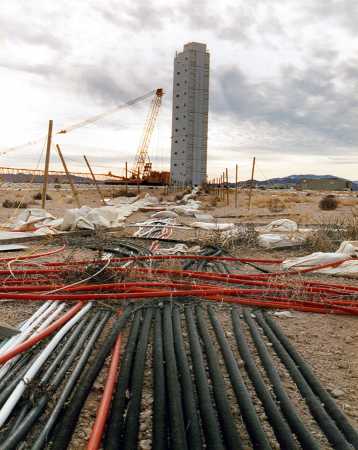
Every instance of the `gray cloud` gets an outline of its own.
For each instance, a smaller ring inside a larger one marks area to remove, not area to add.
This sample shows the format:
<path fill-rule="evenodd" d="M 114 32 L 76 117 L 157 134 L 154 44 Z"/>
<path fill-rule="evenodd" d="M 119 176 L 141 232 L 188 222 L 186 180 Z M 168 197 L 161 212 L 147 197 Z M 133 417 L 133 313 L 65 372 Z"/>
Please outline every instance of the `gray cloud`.
<path fill-rule="evenodd" d="M 214 82 L 217 89 L 211 104 L 215 112 L 225 114 L 239 120 L 247 120 L 255 123 L 265 123 L 270 126 L 279 127 L 282 133 L 291 130 L 291 135 L 297 139 L 297 131 L 302 137 L 302 141 L 297 143 L 311 151 L 314 146 L 320 145 L 323 151 L 327 150 L 324 145 L 330 145 L 330 151 L 334 151 L 334 146 L 340 145 L 349 147 L 358 142 L 358 131 L 356 125 L 358 117 L 358 93 L 356 88 L 358 81 L 358 72 L 353 65 L 332 66 L 326 61 L 301 70 L 291 66 L 283 68 L 279 79 L 274 82 L 263 81 L 259 83 L 253 82 L 236 67 L 225 68 L 216 75 Z M 352 89 L 340 89 L 337 84 L 341 81 L 347 87 L 348 81 L 352 83 Z M 310 142 L 305 136 L 309 132 Z"/>
<path fill-rule="evenodd" d="M 317 0 L 313 1 L 306 1 L 305 8 L 306 14 L 310 19 L 323 20 L 331 19 L 338 25 L 339 25 L 346 30 L 356 35 L 357 31 L 358 15 L 358 3 L 350 0 L 343 0 L 339 1 L 333 0 Z"/>
<path fill-rule="evenodd" d="M 357 119 L 358 89 L 358 60 L 350 57 L 343 44 L 333 38 L 325 41 L 334 27 L 351 34 L 358 24 L 358 5 L 352 0 L 335 1 L 331 0 L 288 0 L 284 3 L 280 0 L 227 1 L 219 5 L 207 0 L 177 0 L 175 4 L 140 0 L 132 2 L 101 1 L 76 2 L 76 8 L 71 9 L 71 0 L 64 0 L 63 5 L 50 13 L 48 7 L 37 6 L 0 18 L 0 37 L 9 47 L 7 53 L 0 51 L 0 66 L 15 71 L 39 76 L 38 86 L 68 93 L 74 98 L 99 105 L 104 110 L 162 85 L 167 92 L 166 101 L 171 95 L 172 59 L 175 48 L 180 49 L 185 40 L 201 40 L 208 43 L 212 57 L 211 88 L 211 135 L 217 142 L 228 133 L 249 151 L 268 155 L 277 154 L 283 148 L 291 154 L 333 154 L 338 151 L 353 153 L 358 139 Z M 325 30 L 318 37 L 303 31 L 318 24 Z M 221 150 L 227 159 L 232 156 L 231 144 L 225 144 Z M 76 118 L 76 106 L 71 104 L 67 107 Z M 226 123 L 217 133 L 217 122 L 221 119 Z M 40 51 L 27 55 L 27 46 Z M 267 62 L 272 55 L 273 71 Z M 170 119 L 165 126 L 170 129 Z"/>

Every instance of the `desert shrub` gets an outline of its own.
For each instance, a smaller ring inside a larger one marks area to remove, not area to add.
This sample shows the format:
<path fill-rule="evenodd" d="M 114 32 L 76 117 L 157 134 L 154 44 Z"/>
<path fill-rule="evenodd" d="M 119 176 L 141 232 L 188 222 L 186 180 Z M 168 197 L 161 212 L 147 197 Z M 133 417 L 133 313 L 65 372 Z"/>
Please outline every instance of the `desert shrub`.
<path fill-rule="evenodd" d="M 35 200 L 42 200 L 42 194 L 43 193 L 39 192 L 35 194 L 34 193 L 33 198 Z M 46 194 L 46 200 L 52 200 L 52 197 L 48 194 Z"/>
<path fill-rule="evenodd" d="M 112 198 L 123 197 L 136 197 L 137 195 L 137 193 L 132 191 L 127 191 L 124 189 L 120 189 L 122 190 L 115 190 L 110 193 L 112 194 L 110 194 Z"/>
<path fill-rule="evenodd" d="M 338 205 L 338 202 L 334 195 L 330 195 L 332 194 L 328 195 L 327 195 L 322 198 L 321 199 L 319 203 L 319 208 L 322 210 L 329 211 L 337 209 Z"/>
<path fill-rule="evenodd" d="M 15 208 L 26 209 L 28 205 L 27 204 L 27 203 L 15 200 L 15 201 L 10 200 L 6 199 L 2 204 L 3 207 L 6 208 Z"/>

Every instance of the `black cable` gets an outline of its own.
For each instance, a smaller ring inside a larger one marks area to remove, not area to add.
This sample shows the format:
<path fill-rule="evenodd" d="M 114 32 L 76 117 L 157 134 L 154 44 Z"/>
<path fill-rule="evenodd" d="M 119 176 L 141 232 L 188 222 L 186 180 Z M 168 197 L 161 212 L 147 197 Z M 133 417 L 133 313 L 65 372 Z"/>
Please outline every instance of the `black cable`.
<path fill-rule="evenodd" d="M 123 442 L 120 442 L 117 448 L 120 448 L 124 450 L 132 450 L 137 448 L 138 444 L 138 437 L 140 417 L 141 404 L 143 385 L 146 355 L 148 346 L 151 327 L 153 314 L 153 308 L 149 308 L 145 311 L 143 323 L 138 341 L 136 354 L 133 367 L 133 371 L 131 383 L 131 387 L 130 400 L 126 416 L 125 430 L 123 438 Z"/>
<path fill-rule="evenodd" d="M 73 395 L 73 399 L 66 409 L 63 419 L 61 423 L 61 427 L 57 435 L 52 448 L 54 450 L 65 450 L 70 442 L 72 434 L 78 421 L 81 410 L 88 396 L 93 384 L 102 368 L 107 357 L 111 351 L 114 345 L 118 335 L 124 327 L 131 314 L 131 310 L 128 307 L 124 312 L 117 320 L 114 324 L 110 333 L 106 338 L 96 356 L 96 360 L 93 363 L 82 375 L 77 385 L 77 388 Z"/>
<path fill-rule="evenodd" d="M 304 377 L 309 384 L 311 388 L 320 399 L 324 405 L 326 410 L 330 415 L 345 436 L 348 441 L 358 449 L 358 434 L 355 428 L 350 423 L 345 415 L 339 408 L 334 400 L 324 388 L 319 381 L 308 364 L 304 360 L 289 340 L 284 334 L 277 323 L 265 313 L 264 317 L 267 323 L 271 328 L 296 364 Z"/>
<path fill-rule="evenodd" d="M 167 425 L 166 414 L 166 392 L 165 375 L 164 362 L 163 347 L 162 324 L 162 316 L 161 309 L 157 308 L 155 312 L 154 340 L 153 351 L 153 376 L 154 380 L 153 395 L 154 399 L 153 412 L 153 424 L 152 447 L 157 450 L 166 450 L 168 445 Z"/>
<path fill-rule="evenodd" d="M 195 323 L 192 309 L 188 306 L 185 310 L 191 354 L 191 357 L 199 401 L 199 406 L 206 444 L 207 449 L 212 450 L 224 450 L 224 446 L 222 441 L 220 428 L 216 412 L 211 397 L 206 370 L 198 333 Z"/>
<path fill-rule="evenodd" d="M 227 340 L 223 328 L 217 319 L 216 321 L 212 311 L 210 311 L 210 317 L 224 360 L 239 407 L 246 427 L 254 448 L 261 449 L 270 449 L 271 447 L 267 438 L 262 428 L 251 399 L 241 374 L 234 354 Z"/>
<path fill-rule="evenodd" d="M 120 371 L 116 388 L 112 403 L 111 410 L 107 423 L 107 429 L 105 437 L 105 443 L 104 448 L 107 450 L 115 450 L 118 448 L 117 444 L 123 431 L 124 423 L 125 411 L 127 403 L 127 390 L 129 389 L 130 379 L 141 324 L 142 316 L 142 311 L 140 310 L 135 313 L 131 326 L 130 332 L 127 341 L 125 352 L 121 360 Z"/>
<path fill-rule="evenodd" d="M 251 353 L 241 327 L 241 322 L 238 314 L 233 313 L 233 320 L 234 332 L 239 352 L 244 363 L 246 371 L 248 374 L 256 391 L 258 397 L 262 404 L 269 422 L 271 425 L 282 450 L 290 449 L 295 450 L 297 446 L 290 429 L 281 413 L 279 408 L 272 397 L 270 392 L 255 363 L 252 353 Z M 214 316 L 212 309 L 210 309 L 211 317 Z"/>
<path fill-rule="evenodd" d="M 294 406 L 290 400 L 281 381 L 279 374 L 275 366 L 271 356 L 260 334 L 256 324 L 250 316 L 250 312 L 244 309 L 244 317 L 246 322 L 249 327 L 252 338 L 257 350 L 263 366 L 269 379 L 272 384 L 274 392 L 278 400 L 281 409 L 291 429 L 296 436 L 301 445 L 304 450 L 319 450 L 320 447 L 311 434 L 307 429 L 301 419 Z M 235 314 L 238 314 L 239 309 L 236 309 Z"/>
<path fill-rule="evenodd" d="M 213 389 L 214 396 L 224 441 L 227 448 L 239 450 L 243 448 L 239 434 L 234 422 L 230 407 L 230 404 L 226 394 L 226 388 L 224 379 L 220 367 L 217 356 L 217 353 L 211 341 L 207 328 L 207 324 L 201 306 L 195 308 L 199 332 L 203 342 Z"/>
<path fill-rule="evenodd" d="M 169 420 L 170 428 L 170 448 L 174 450 L 185 450 L 189 448 L 187 443 L 181 397 L 181 390 L 178 378 L 178 371 L 175 354 L 172 318 L 172 306 L 169 302 L 164 305 L 163 320 L 163 341 L 165 364 Z"/>
<path fill-rule="evenodd" d="M 176 305 L 173 309 L 173 329 L 175 352 L 181 387 L 185 420 L 185 424 L 188 442 L 190 450 L 202 450 L 202 443 L 200 421 L 196 404 L 196 393 L 189 365 L 189 362 L 186 354 L 181 323 L 180 310 Z"/>
<path fill-rule="evenodd" d="M 321 402 L 315 395 L 298 368 L 292 359 L 276 336 L 269 326 L 268 326 L 261 313 L 257 310 L 256 315 L 257 321 L 263 329 L 266 335 L 272 343 L 275 350 L 279 357 L 286 367 L 306 402 L 313 416 L 319 425 L 334 449 L 345 450 L 351 450 L 351 447 L 334 422 L 322 406 Z"/>

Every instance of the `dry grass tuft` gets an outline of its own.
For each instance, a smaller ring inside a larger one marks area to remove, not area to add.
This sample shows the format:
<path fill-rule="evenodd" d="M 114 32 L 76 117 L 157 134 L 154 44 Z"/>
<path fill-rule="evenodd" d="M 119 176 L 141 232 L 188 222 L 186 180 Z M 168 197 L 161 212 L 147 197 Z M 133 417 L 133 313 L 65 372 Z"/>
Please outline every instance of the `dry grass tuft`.
<path fill-rule="evenodd" d="M 340 206 L 346 206 L 357 207 L 358 205 L 358 199 L 354 197 L 347 197 L 345 198 L 340 198 L 339 201 Z"/>
<path fill-rule="evenodd" d="M 13 201 L 13 200 L 6 199 L 2 204 L 3 207 L 6 208 L 14 208 L 25 209 L 28 207 L 27 203 L 16 200 Z"/>
<path fill-rule="evenodd" d="M 249 224 L 241 225 L 236 228 L 236 229 L 225 232 L 217 231 L 213 231 L 207 234 L 203 237 L 198 239 L 198 244 L 203 247 L 208 246 L 212 246 L 221 248 L 226 251 L 231 252 L 236 249 L 241 248 L 254 248 L 258 246 L 258 237 L 259 235 L 256 230 L 254 224 Z"/>
<path fill-rule="evenodd" d="M 220 201 L 220 198 L 218 196 L 214 196 L 209 199 L 209 206 L 214 207 L 216 207 Z"/>
<path fill-rule="evenodd" d="M 313 251 L 321 251 L 325 252 L 330 251 L 336 251 L 341 242 L 346 241 L 354 241 L 358 240 L 358 216 L 352 216 L 348 217 L 344 216 L 336 216 L 321 224 L 320 224 L 319 228 L 308 235 L 305 241 L 305 247 Z"/>
<path fill-rule="evenodd" d="M 285 204 L 280 198 L 276 196 L 273 196 L 269 199 L 268 208 L 271 213 L 278 213 L 284 211 L 286 208 Z"/>

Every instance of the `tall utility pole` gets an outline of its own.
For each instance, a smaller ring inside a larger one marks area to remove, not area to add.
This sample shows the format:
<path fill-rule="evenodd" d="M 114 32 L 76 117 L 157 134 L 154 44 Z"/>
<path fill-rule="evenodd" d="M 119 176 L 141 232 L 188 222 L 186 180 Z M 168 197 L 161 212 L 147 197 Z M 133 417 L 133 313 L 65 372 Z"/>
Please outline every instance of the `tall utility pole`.
<path fill-rule="evenodd" d="M 84 159 L 89 170 L 93 181 L 97 191 L 100 197 L 103 204 L 104 205 L 106 205 L 106 203 L 103 195 L 100 189 L 94 174 L 87 158 L 85 155 L 83 155 Z"/>
<path fill-rule="evenodd" d="M 125 178 L 126 182 L 125 189 L 126 193 L 128 193 L 128 164 L 126 160 L 125 165 Z"/>
<path fill-rule="evenodd" d="M 252 167 L 251 176 L 249 192 L 248 210 L 249 209 L 250 211 L 251 207 L 251 201 L 253 185 L 254 176 L 255 168 L 256 159 L 257 158 L 253 157 Z"/>
<path fill-rule="evenodd" d="M 49 120 L 48 131 L 47 144 L 46 153 L 45 164 L 44 173 L 44 177 L 42 193 L 42 206 L 41 204 L 42 209 L 45 209 L 46 203 L 47 190 L 48 182 L 48 175 L 49 171 L 50 155 L 52 138 L 53 120 Z"/>
<path fill-rule="evenodd" d="M 56 147 L 63 166 L 68 180 L 69 181 L 73 196 L 77 206 L 79 208 L 81 207 L 77 190 L 76 189 L 70 174 L 68 170 L 67 165 L 63 156 L 60 148 L 58 144 L 57 143 Z"/>
<path fill-rule="evenodd" d="M 238 164 L 236 164 L 235 179 L 235 208 L 239 207 L 238 206 Z"/>
<path fill-rule="evenodd" d="M 229 205 L 229 180 L 228 173 L 228 169 L 227 167 L 225 171 L 226 185 L 226 203 L 228 207 Z"/>

